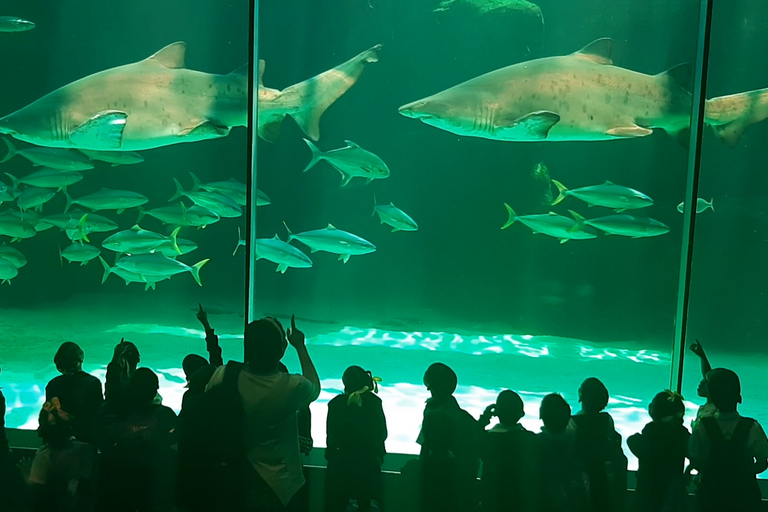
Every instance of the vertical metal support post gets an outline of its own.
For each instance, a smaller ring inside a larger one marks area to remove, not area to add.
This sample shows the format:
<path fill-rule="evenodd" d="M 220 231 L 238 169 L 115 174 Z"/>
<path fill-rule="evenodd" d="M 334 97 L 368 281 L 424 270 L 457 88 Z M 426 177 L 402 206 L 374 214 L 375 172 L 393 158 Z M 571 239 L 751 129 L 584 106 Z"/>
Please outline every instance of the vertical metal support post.
<path fill-rule="evenodd" d="M 670 389 L 680 392 L 682 385 L 690 293 L 691 272 L 693 257 L 696 207 L 701 159 L 702 136 L 705 119 L 706 94 L 708 75 L 712 13 L 712 0 L 701 0 L 698 34 L 698 43 L 695 67 L 695 79 L 693 92 L 685 199 L 682 243 L 678 287 L 676 313 L 670 382 Z"/>
<path fill-rule="evenodd" d="M 246 187 L 248 195 L 248 200 L 246 208 L 246 219 L 245 240 L 246 244 L 245 283 L 245 321 L 246 325 L 254 319 L 255 266 L 255 250 L 257 203 L 257 155 L 258 133 L 258 40 L 259 0 L 250 0 L 249 49 L 248 100 L 248 123 L 247 128 L 248 138 L 247 167 Z"/>

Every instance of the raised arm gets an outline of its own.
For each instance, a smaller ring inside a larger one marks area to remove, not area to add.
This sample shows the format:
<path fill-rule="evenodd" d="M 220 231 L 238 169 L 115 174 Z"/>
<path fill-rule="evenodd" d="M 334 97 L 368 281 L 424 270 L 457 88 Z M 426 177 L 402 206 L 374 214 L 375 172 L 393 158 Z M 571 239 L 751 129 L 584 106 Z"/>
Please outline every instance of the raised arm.
<path fill-rule="evenodd" d="M 291 319 L 291 326 L 287 333 L 288 339 L 291 345 L 296 349 L 299 359 L 303 376 L 311 382 L 312 386 L 312 392 L 310 398 L 307 403 L 314 401 L 318 398 L 321 390 L 320 380 L 315 367 L 312 361 L 306 346 L 305 334 L 297 328 L 295 322 L 295 314 Z"/>
<path fill-rule="evenodd" d="M 205 338 L 208 352 L 209 354 L 209 362 L 216 367 L 223 366 L 222 350 L 219 344 L 219 340 L 209 322 L 207 313 L 203 308 L 201 304 L 199 304 L 199 309 L 196 316 L 204 328 L 206 336 Z"/>
<path fill-rule="evenodd" d="M 700 366 L 701 370 L 702 378 L 706 378 L 707 373 L 713 369 L 704 350 L 698 338 L 695 343 L 690 347 L 691 351 L 699 357 L 700 361 Z"/>

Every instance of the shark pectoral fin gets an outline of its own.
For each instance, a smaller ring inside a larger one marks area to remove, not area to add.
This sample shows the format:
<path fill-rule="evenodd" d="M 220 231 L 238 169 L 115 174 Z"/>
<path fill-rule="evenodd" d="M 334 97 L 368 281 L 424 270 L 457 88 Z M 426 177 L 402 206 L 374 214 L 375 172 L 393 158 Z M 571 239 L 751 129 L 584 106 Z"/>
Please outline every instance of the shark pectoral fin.
<path fill-rule="evenodd" d="M 73 130 L 69 137 L 70 141 L 79 148 L 102 150 L 119 149 L 122 145 L 123 134 L 128 116 L 125 112 L 112 110 L 99 112 Z"/>
<path fill-rule="evenodd" d="M 284 274 L 288 268 L 288 265 L 284 264 L 279 264 L 276 270 L 276 271 Z"/>
<path fill-rule="evenodd" d="M 269 118 L 262 122 L 261 117 L 259 118 L 258 135 L 263 139 L 269 142 L 276 142 L 280 136 L 282 127 L 282 123 L 285 115 L 279 115 L 275 116 L 269 116 Z"/>
<path fill-rule="evenodd" d="M 338 260 L 344 262 L 342 263 L 347 263 L 351 255 L 349 254 L 340 254 Z"/>
<path fill-rule="evenodd" d="M 628 138 L 633 138 L 644 137 L 649 135 L 653 133 L 653 130 L 636 125 L 632 125 L 628 126 L 620 127 L 615 127 L 610 129 L 606 131 L 607 134 L 615 137 Z"/>
<path fill-rule="evenodd" d="M 560 116 L 554 112 L 546 111 L 536 111 L 528 114 L 517 119 L 511 124 L 511 128 L 517 132 L 519 130 L 527 133 L 522 135 L 520 139 L 529 140 L 542 140 L 546 139 L 551 128 L 560 121 Z"/>
<path fill-rule="evenodd" d="M 208 139 L 226 136 L 230 131 L 230 127 L 218 125 L 209 121 L 204 121 L 196 125 L 183 130 L 177 134 L 181 137 L 187 137 L 197 139 Z"/>

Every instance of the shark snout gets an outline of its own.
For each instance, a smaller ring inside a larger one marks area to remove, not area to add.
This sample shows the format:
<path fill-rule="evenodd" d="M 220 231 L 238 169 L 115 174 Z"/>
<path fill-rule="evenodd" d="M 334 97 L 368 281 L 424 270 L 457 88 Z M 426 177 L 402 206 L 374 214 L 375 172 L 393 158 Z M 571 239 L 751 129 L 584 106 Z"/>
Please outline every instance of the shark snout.
<path fill-rule="evenodd" d="M 432 117 L 432 116 L 424 111 L 425 107 L 427 106 L 427 102 L 420 100 L 402 106 L 398 109 L 399 113 L 407 117 L 419 119 L 423 118 Z"/>

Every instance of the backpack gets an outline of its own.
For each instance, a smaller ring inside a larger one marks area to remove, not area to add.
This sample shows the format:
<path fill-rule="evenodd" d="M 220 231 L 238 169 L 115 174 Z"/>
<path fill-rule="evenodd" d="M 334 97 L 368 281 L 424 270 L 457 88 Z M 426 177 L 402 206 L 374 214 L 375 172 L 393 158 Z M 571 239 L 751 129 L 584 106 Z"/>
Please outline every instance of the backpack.
<path fill-rule="evenodd" d="M 740 418 L 730 439 L 725 438 L 721 429 L 714 417 L 707 417 L 700 420 L 702 426 L 706 432 L 710 442 L 709 456 L 701 471 L 701 487 L 723 491 L 737 492 L 756 480 L 753 468 L 753 458 L 746 450 L 750 431 L 756 420 L 749 418 Z"/>

